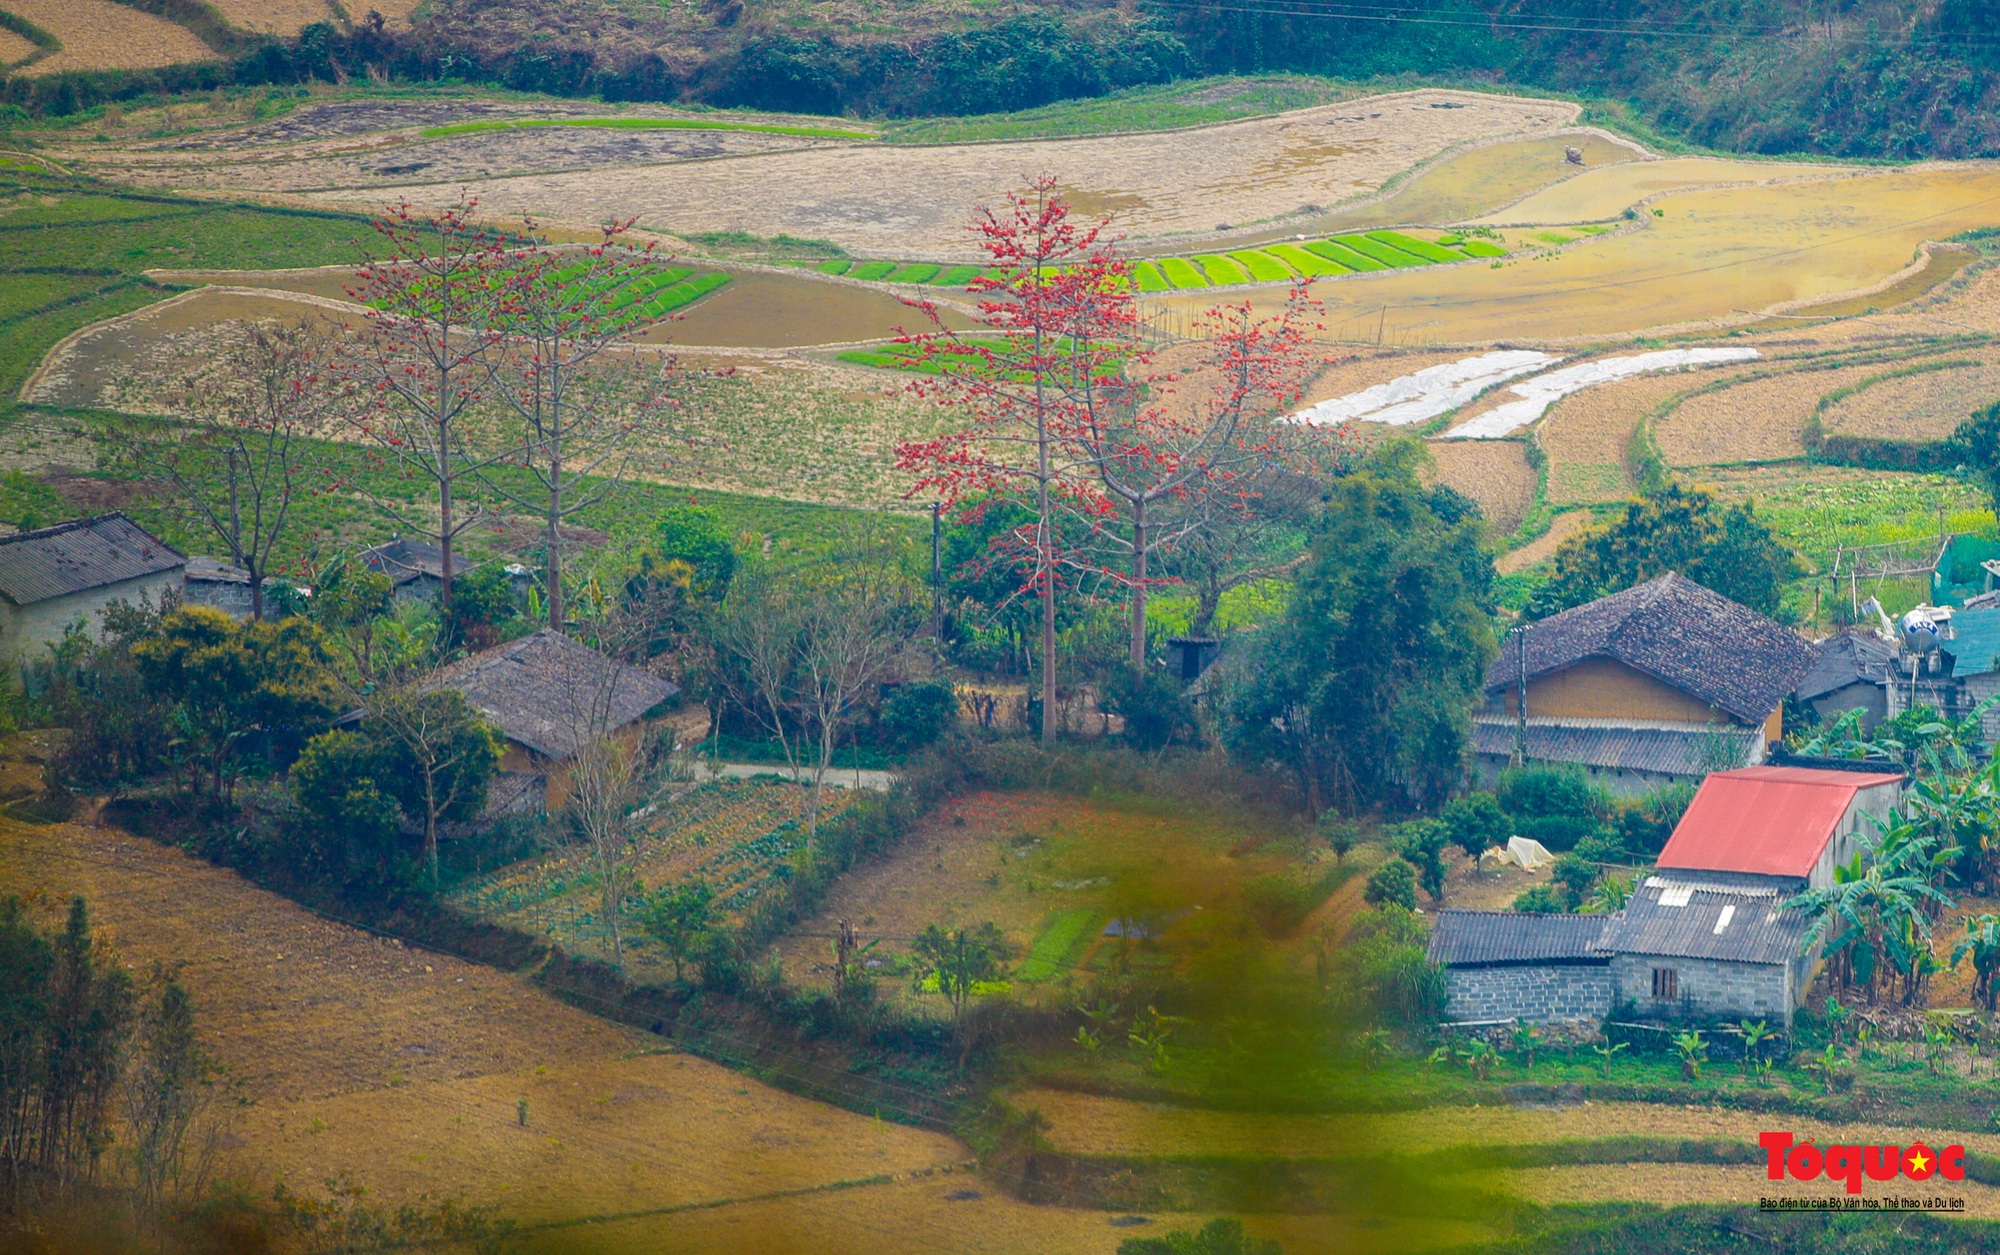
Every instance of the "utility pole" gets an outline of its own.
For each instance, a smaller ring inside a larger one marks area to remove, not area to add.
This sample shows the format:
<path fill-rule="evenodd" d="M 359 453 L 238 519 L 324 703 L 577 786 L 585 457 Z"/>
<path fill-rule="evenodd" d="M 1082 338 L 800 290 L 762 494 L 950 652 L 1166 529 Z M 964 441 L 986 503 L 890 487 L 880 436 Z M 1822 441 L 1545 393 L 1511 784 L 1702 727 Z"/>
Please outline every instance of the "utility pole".
<path fill-rule="evenodd" d="M 1509 764 L 1516 769 L 1524 766 L 1527 737 L 1527 674 L 1525 662 L 1526 623 L 1511 629 L 1510 634 L 1514 640 L 1517 660 L 1516 725 L 1514 744 Z"/>

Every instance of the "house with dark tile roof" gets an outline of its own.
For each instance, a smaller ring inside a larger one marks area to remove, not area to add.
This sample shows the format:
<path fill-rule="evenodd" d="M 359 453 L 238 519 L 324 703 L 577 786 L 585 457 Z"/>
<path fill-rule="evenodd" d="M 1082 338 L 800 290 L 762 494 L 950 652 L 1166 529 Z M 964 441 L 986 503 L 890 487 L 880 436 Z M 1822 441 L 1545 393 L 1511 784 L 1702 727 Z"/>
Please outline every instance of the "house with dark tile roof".
<path fill-rule="evenodd" d="M 1488 676 L 1485 705 L 1474 716 L 1475 751 L 1481 772 L 1491 775 L 1514 759 L 1581 767 L 1614 792 L 1641 793 L 1712 770 L 1762 761 L 1768 744 L 1782 737 L 1782 702 L 1814 664 L 1814 649 L 1793 631 L 1678 574 L 1670 574 L 1510 631 Z"/>
<path fill-rule="evenodd" d="M 75 624 L 95 634 L 100 629 L 105 610 L 114 602 L 159 601 L 167 592 L 180 592 L 187 557 L 124 515 L 116 512 L 0 537 L 0 655 L 16 662 L 45 655 L 45 646 L 60 639 Z"/>
<path fill-rule="evenodd" d="M 1823 722 L 1829 722 L 1853 710 L 1861 710 L 1863 729 L 1871 731 L 1888 714 L 1889 688 L 1897 667 L 1897 646 L 1867 628 L 1852 628 L 1814 644 L 1814 662 L 1794 690 L 1799 701 L 1809 704 Z"/>

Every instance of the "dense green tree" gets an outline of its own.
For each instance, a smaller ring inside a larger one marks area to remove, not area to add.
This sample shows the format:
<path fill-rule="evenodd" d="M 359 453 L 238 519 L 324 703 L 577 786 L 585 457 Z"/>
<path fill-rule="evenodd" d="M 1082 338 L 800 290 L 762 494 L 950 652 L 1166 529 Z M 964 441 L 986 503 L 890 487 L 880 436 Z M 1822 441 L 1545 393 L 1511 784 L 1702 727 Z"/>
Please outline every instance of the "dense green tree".
<path fill-rule="evenodd" d="M 677 980 L 682 978 L 685 962 L 704 952 L 714 926 L 713 889 L 706 881 L 688 880 L 653 895 L 640 910 L 640 927 L 666 951 L 673 961 Z"/>
<path fill-rule="evenodd" d="M 302 865 L 296 869 L 312 879 L 368 894 L 379 894 L 408 879 L 409 864 L 399 832 L 403 816 L 390 788 L 377 784 L 391 768 L 376 737 L 349 730 L 333 730 L 311 740 L 291 769 L 288 783 L 306 829 Z"/>
<path fill-rule="evenodd" d="M 1363 897 L 1370 905 L 1399 907 L 1414 912 L 1417 908 L 1416 875 L 1409 863 L 1400 858 L 1393 858 L 1368 876 Z"/>
<path fill-rule="evenodd" d="M 694 593 L 718 601 L 726 595 L 737 566 L 736 552 L 712 511 L 691 504 L 666 507 L 655 519 L 652 542 L 642 554 L 642 564 L 686 563 L 690 571 L 689 582 Z"/>
<path fill-rule="evenodd" d="M 1775 614 L 1784 582 L 1804 572 L 1799 559 L 1745 503 L 1720 507 L 1709 492 L 1675 483 L 1627 503 L 1623 515 L 1606 526 L 1590 529 L 1568 540 L 1556 552 L 1552 577 L 1528 602 L 1527 616 L 1540 619 L 1674 571 L 1764 615 Z"/>
<path fill-rule="evenodd" d="M 1451 844 L 1458 846 L 1475 865 L 1486 850 L 1504 844 L 1511 832 L 1510 821 L 1492 792 L 1477 791 L 1458 798 L 1447 804 L 1441 816 Z"/>
<path fill-rule="evenodd" d="M 204 775 L 212 797 L 227 800 L 241 769 L 248 737 L 259 731 L 294 746 L 338 712 L 340 703 L 323 637 L 315 624 L 297 617 L 276 622 L 240 621 L 210 606 L 182 606 L 161 616 L 155 628 L 130 646 L 137 671 L 155 695 L 175 704 L 175 725 L 191 752 L 190 791 L 197 789 Z"/>
<path fill-rule="evenodd" d="M 1469 710 L 1494 652 L 1490 596 L 1493 573 L 1476 516 L 1461 509 L 1462 499 L 1423 487 L 1417 476 L 1421 448 L 1399 440 L 1375 451 L 1355 473 L 1333 483 L 1284 619 L 1264 629 L 1232 705 L 1231 746 L 1240 759 L 1279 763 L 1294 773 L 1315 813 L 1330 805 L 1348 813 L 1391 799 L 1426 808 L 1442 802 L 1463 778 L 1470 745 Z"/>
<path fill-rule="evenodd" d="M 451 641 L 473 650 L 487 649 L 498 642 L 504 625 L 517 615 L 512 580 L 503 566 L 496 562 L 489 562 L 459 575 L 455 583 L 453 603 L 446 623 Z"/>
<path fill-rule="evenodd" d="M 481 812 L 502 755 L 498 732 L 474 711 L 459 692 L 443 687 L 405 689 L 381 695 L 370 703 L 362 728 L 378 747 L 382 788 L 422 830 L 424 859 L 434 886 L 438 879 L 437 837 L 441 823 L 469 821 Z"/>
<path fill-rule="evenodd" d="M 996 925 L 988 922 L 976 927 L 947 930 L 936 924 L 928 925 L 910 945 L 911 974 L 918 990 L 936 992 L 948 1001 L 955 1019 L 961 1018 L 978 985 L 997 980 L 1008 949 Z"/>
<path fill-rule="evenodd" d="M 1453 841 L 1452 828 L 1437 819 L 1421 819 L 1398 825 L 1391 833 L 1392 848 L 1415 872 L 1418 880 L 1434 904 L 1442 901 L 1446 879 L 1442 853 Z"/>

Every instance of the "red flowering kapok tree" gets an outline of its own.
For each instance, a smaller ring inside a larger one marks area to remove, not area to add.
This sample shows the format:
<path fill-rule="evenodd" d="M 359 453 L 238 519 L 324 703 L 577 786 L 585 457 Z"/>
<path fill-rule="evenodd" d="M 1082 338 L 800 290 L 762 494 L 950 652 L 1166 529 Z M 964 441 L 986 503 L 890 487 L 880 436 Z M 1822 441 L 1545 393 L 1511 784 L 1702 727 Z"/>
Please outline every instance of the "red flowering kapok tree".
<path fill-rule="evenodd" d="M 962 410 L 970 422 L 947 435 L 898 445 L 898 468 L 917 473 L 912 493 L 935 493 L 953 507 L 966 500 L 1019 502 L 1027 508 L 1027 521 L 995 540 L 996 555 L 1024 573 L 1022 592 L 1040 599 L 1042 740 L 1053 740 L 1056 702 L 1056 595 L 1065 577 L 1094 565 L 1068 538 L 1058 516 L 1064 510 L 1097 519 L 1109 508 L 1080 435 L 1090 429 L 1092 414 L 1128 389 L 1123 373 L 1144 360 L 1129 267 L 1100 236 L 1103 227 L 1074 224 L 1052 176 L 1044 176 L 1023 193 L 1011 194 L 1004 212 L 982 209 L 973 229 L 992 262 L 988 272 L 967 285 L 976 296 L 981 332 L 966 337 L 946 329 L 936 305 L 916 301 L 935 329 L 905 338 L 921 364 L 938 372 L 916 390 Z"/>
<path fill-rule="evenodd" d="M 491 386 L 495 365 L 490 351 L 499 337 L 492 316 L 505 291 L 509 261 L 505 237 L 474 222 L 477 201 L 464 200 L 444 209 L 422 213 L 406 203 L 392 207 L 374 224 L 381 252 L 361 268 L 351 294 L 369 307 L 368 325 L 353 344 L 348 373 L 370 401 L 351 420 L 362 436 L 410 479 L 429 481 L 436 513 L 434 517 L 360 484 L 378 506 L 409 531 L 436 541 L 442 553 L 441 603 L 448 618 L 452 604 L 454 540 L 481 519 L 477 507 L 461 512 L 456 492 L 461 479 L 503 459 L 505 449 L 477 446 L 465 429 Z"/>
<path fill-rule="evenodd" d="M 971 421 L 945 436 L 900 445 L 898 468 L 917 472 L 914 493 L 935 492 L 947 502 L 1011 500 L 1027 507 L 1029 521 L 1001 540 L 1041 605 L 1042 710 L 1055 710 L 1055 594 L 1064 577 L 1096 576 L 1127 587 L 1132 599 L 1132 666 L 1144 667 L 1146 591 L 1162 581 L 1148 568 L 1151 556 L 1248 509 L 1265 475 L 1294 464 L 1313 433 L 1277 423 L 1317 360 L 1311 351 L 1313 303 L 1301 284 L 1277 316 L 1259 319 L 1246 304 L 1213 310 L 1196 324 L 1204 343 L 1190 347 L 1192 365 L 1183 373 L 1156 371 L 1129 264 L 1095 226 L 1073 224 L 1052 176 L 1009 198 L 1007 213 L 983 212 L 974 227 L 994 265 L 974 283 L 981 329 L 968 336 L 945 329 L 936 306 L 919 302 L 935 329 L 905 338 L 936 377 L 917 388 L 962 410 Z M 1052 719 L 1043 719 L 1043 739 L 1053 736 Z M 1063 527 L 1068 514 L 1088 525 Z"/>
<path fill-rule="evenodd" d="M 624 343 L 645 322 L 620 311 L 615 302 L 620 291 L 666 264 L 649 245 L 629 247 L 622 241 L 631 223 L 608 224 L 601 243 L 584 249 L 517 248 L 509 253 L 492 326 L 505 334 L 492 345 L 493 395 L 508 423 L 508 465 L 525 473 L 525 484 L 511 477 L 481 476 L 493 491 L 543 520 L 549 626 L 561 630 L 565 620 L 563 520 L 606 499 L 641 453 L 657 453 L 671 417 L 680 411 L 673 385 L 680 377 L 675 361 Z"/>
<path fill-rule="evenodd" d="M 1127 371 L 1124 391 L 1101 390 L 1111 403 L 1083 409 L 1075 437 L 1111 511 L 1100 514 L 1095 538 L 1121 559 L 1107 570 L 1130 591 L 1130 662 L 1135 671 L 1145 668 L 1148 591 L 1161 581 L 1149 572 L 1149 558 L 1198 533 L 1226 525 L 1250 513 L 1267 477 L 1277 469 L 1295 469 L 1310 456 L 1315 428 L 1279 424 L 1299 399 L 1306 377 L 1317 361 L 1310 348 L 1316 307 L 1303 284 L 1294 287 L 1280 313 L 1259 319 L 1247 302 L 1212 309 L 1194 322 L 1193 344 L 1169 356 L 1195 358 L 1186 370 L 1136 379 Z"/>

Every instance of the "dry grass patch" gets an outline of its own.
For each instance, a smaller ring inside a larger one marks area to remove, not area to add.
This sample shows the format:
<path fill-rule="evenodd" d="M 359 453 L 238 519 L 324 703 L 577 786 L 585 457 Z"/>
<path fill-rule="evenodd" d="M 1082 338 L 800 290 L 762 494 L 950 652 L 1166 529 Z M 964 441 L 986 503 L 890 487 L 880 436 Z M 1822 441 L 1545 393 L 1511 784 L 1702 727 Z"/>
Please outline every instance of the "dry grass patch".
<path fill-rule="evenodd" d="M 1503 536 L 1513 532 L 1532 504 L 1537 476 L 1526 460 L 1525 446 L 1519 441 L 1432 441 L 1427 444 L 1432 457 L 1434 478 L 1479 503 L 1494 533 Z"/>
<path fill-rule="evenodd" d="M 141 69 L 212 60 L 217 55 L 186 28 L 111 0 L 7 0 L 3 8 L 22 17 L 58 38 L 62 49 L 24 69 L 23 74 L 38 76 L 75 70 Z"/>
<path fill-rule="evenodd" d="M 1590 510 L 1574 510 L 1556 516 L 1547 531 L 1527 544 L 1500 556 L 1496 561 L 1496 569 L 1502 574 L 1511 574 L 1524 570 L 1551 559 L 1564 542 L 1593 523 L 1595 516 Z"/>
<path fill-rule="evenodd" d="M 1822 415 L 1823 429 L 1829 433 L 1920 442 L 1947 439 L 1964 419 L 2000 398 L 2000 365 L 1978 364 L 1929 370 L 1876 382 L 1826 408 Z"/>
<path fill-rule="evenodd" d="M 982 255 L 966 229 L 977 205 L 1000 203 L 1026 170 L 1055 172 L 1086 202 L 1115 208 L 1119 232 L 1135 238 L 1214 234 L 1220 225 L 1301 216 L 1306 205 L 1329 206 L 1367 192 L 1451 145 L 1490 135 L 1547 131 L 1572 123 L 1577 107 L 1558 102 L 1426 89 L 1383 95 L 1194 130 L 1060 140 L 924 147 L 822 146 L 810 150 L 691 165 L 664 182 L 648 168 L 610 167 L 584 172 L 471 181 L 484 209 L 499 216 L 526 213 L 577 223 L 636 215 L 642 224 L 678 232 L 735 230 L 831 239 L 859 255 L 975 261 Z M 406 193 L 419 204 L 447 203 L 461 193 L 455 182 L 410 187 Z M 321 197 L 346 203 L 353 194 L 330 190 Z"/>
<path fill-rule="evenodd" d="M 1654 424 L 1654 437 L 1666 461 L 1673 466 L 1699 466 L 1801 457 L 1804 427 L 1823 396 L 1885 370 L 1879 365 L 1831 370 L 1804 370 L 1787 372 L 1688 397 Z"/>
<path fill-rule="evenodd" d="M 1446 158 L 1412 176 L 1392 194 L 1374 203 L 1335 213 L 1312 227 L 1330 232 L 1417 223 L 1440 225 L 1464 220 L 1515 202 L 1549 185 L 1578 176 L 1586 169 L 1638 160 L 1642 152 L 1595 133 L 1565 134 L 1487 144 Z M 1580 167 L 1567 161 L 1566 150 L 1573 146 L 1580 149 L 1585 163 Z"/>
<path fill-rule="evenodd" d="M 1582 173 L 1476 220 L 1481 225 L 1559 224 L 1601 221 L 1614 218 L 1643 199 L 1684 188 L 1797 179 L 1820 175 L 1852 172 L 1853 167 L 1813 166 L 1693 157 L 1623 163 Z"/>
<path fill-rule="evenodd" d="M 233 25 L 248 30 L 278 35 L 293 35 L 308 24 L 335 21 L 336 14 L 326 0 L 209 0 L 210 5 Z M 382 9 L 385 17 L 389 15 L 386 9 Z"/>

